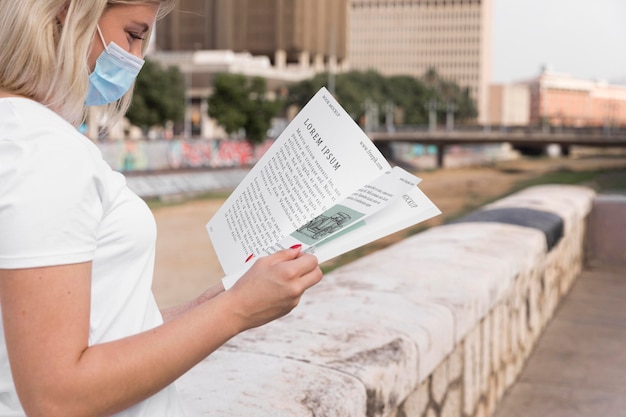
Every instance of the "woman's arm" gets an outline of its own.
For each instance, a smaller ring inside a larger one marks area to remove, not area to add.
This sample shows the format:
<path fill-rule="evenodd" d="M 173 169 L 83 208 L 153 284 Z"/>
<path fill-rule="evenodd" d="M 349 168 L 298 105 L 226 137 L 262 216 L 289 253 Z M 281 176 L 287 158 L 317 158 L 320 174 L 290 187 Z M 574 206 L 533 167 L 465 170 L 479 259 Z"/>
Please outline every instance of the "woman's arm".
<path fill-rule="evenodd" d="M 289 249 L 258 260 L 234 287 L 188 309 L 157 328 L 140 334 L 104 344 L 88 346 L 91 263 L 19 270 L 0 270 L 0 294 L 7 347 L 15 383 L 22 405 L 29 416 L 101 416 L 118 412 L 160 391 L 239 332 L 264 324 L 287 313 L 296 306 L 303 292 L 321 279 L 321 272 L 314 257 L 310 255 L 300 255 L 300 249 Z"/>
<path fill-rule="evenodd" d="M 167 322 L 180 315 L 197 306 L 206 302 L 225 291 L 223 284 L 220 282 L 206 289 L 201 295 L 190 301 L 186 303 L 176 306 L 166 308 L 161 311 L 162 316 L 164 321 Z"/>

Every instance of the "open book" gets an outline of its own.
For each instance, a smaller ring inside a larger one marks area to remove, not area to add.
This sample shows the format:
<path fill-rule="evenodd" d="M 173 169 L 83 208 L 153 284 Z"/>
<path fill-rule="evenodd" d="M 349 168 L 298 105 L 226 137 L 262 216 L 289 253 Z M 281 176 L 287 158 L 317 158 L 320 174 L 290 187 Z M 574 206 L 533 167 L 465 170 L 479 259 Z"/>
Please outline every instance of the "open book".
<path fill-rule="evenodd" d="M 322 88 L 296 116 L 207 224 L 207 229 L 219 260 L 226 275 L 222 280 L 226 289 L 230 288 L 258 258 L 301 243 L 303 251 L 315 255 L 321 263 L 375 240 L 440 214 L 439 210 L 417 187 L 420 179 L 399 167 L 392 168 L 368 137 L 325 88 Z"/>

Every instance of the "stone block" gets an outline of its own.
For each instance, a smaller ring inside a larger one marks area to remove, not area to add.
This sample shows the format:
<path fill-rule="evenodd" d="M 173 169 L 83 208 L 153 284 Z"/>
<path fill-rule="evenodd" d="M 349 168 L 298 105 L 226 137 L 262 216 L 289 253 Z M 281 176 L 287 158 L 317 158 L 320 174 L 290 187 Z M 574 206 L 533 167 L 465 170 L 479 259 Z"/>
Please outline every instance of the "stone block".
<path fill-rule="evenodd" d="M 490 415 L 487 410 L 486 406 L 482 402 L 477 405 L 477 407 L 475 413 L 473 417 L 489 417 Z"/>
<path fill-rule="evenodd" d="M 331 320 L 323 314 L 316 318 L 309 317 L 297 319 L 295 314 L 288 320 L 280 320 L 269 325 L 246 332 L 232 339 L 221 349 L 233 352 L 244 352 L 255 353 L 259 355 L 268 354 L 284 360 L 294 360 L 317 366 L 322 369 L 333 370 L 353 378 L 363 385 L 367 394 L 366 407 L 367 415 L 373 417 L 384 416 L 399 406 L 402 401 L 414 390 L 418 383 L 418 352 L 416 344 L 404 335 L 397 332 L 356 320 L 357 315 Z"/>
<path fill-rule="evenodd" d="M 428 407 L 430 399 L 429 388 L 429 381 L 425 381 L 418 386 L 416 390 L 409 395 L 404 402 L 402 406 L 402 410 L 405 416 L 410 417 L 420 417 L 424 415 L 427 407 Z"/>
<path fill-rule="evenodd" d="M 356 379 L 345 374 L 299 361 L 263 355 L 238 352 L 228 352 L 219 350 L 180 378 L 176 383 L 189 415 L 194 417 L 211 416 L 284 417 L 317 415 L 341 417 L 362 417 L 366 415 L 366 404 L 367 400 L 365 387 Z"/>
<path fill-rule="evenodd" d="M 506 383 L 506 365 L 503 365 L 497 373 L 496 375 L 497 397 L 499 399 L 503 397 L 505 392 L 508 387 Z"/>
<path fill-rule="evenodd" d="M 595 193 L 592 189 L 586 187 L 569 185 L 543 185 L 528 188 L 499 200 L 486 206 L 485 209 L 489 209 L 509 207 L 528 208 L 553 213 L 561 217 L 564 223 L 564 233 L 569 236 L 576 224 L 586 218 L 592 207 L 592 204 Z"/>
<path fill-rule="evenodd" d="M 512 355 L 511 355 L 506 364 L 504 376 L 504 383 L 507 388 L 511 386 L 515 381 L 517 376 L 516 365 L 517 357 Z"/>
<path fill-rule="evenodd" d="M 479 391 L 482 395 L 487 392 L 491 368 L 490 364 L 491 350 L 491 337 L 489 317 L 486 317 L 480 324 L 480 347 L 479 370 L 479 379 L 480 383 L 479 387 Z"/>
<path fill-rule="evenodd" d="M 448 380 L 452 383 L 459 382 L 463 374 L 463 344 L 458 344 L 448 359 Z"/>
<path fill-rule="evenodd" d="M 403 291 L 381 292 L 372 290 L 352 289 L 348 286 L 336 286 L 330 280 L 315 288 L 304 298 L 298 308 L 282 321 L 297 322 L 314 329 L 320 327 L 324 328 L 334 327 L 337 334 L 350 334 L 352 328 L 358 325 L 367 331 L 374 332 L 379 328 L 412 340 L 417 352 L 418 362 L 414 370 L 409 370 L 402 379 L 415 386 L 427 378 L 433 371 L 454 348 L 454 317 L 448 306 L 444 305 L 436 300 L 428 301 L 407 288 Z M 364 276 L 364 283 L 369 279 Z M 351 303 L 344 302 L 351 299 Z"/>
<path fill-rule="evenodd" d="M 326 278 L 337 286 L 370 291 L 396 292 L 419 299 L 436 300 L 451 310 L 454 316 L 457 342 L 461 340 L 473 325 L 488 313 L 509 290 L 511 283 L 521 270 L 537 262 L 546 250 L 539 232 L 517 226 L 494 224 L 484 225 L 458 224 L 441 227 L 439 231 L 429 231 L 407 239 L 402 246 L 394 246 L 350 264 L 349 268 L 341 268 Z M 439 249 L 445 244 L 445 250 Z"/>
<path fill-rule="evenodd" d="M 626 249 L 622 243 L 626 234 L 626 196 L 622 195 L 604 195 L 596 197 L 593 203 L 593 209 L 588 220 L 588 237 L 586 249 L 589 257 L 592 262 L 600 262 L 616 264 L 626 264 Z"/>
<path fill-rule="evenodd" d="M 459 417 L 462 415 L 461 412 L 462 405 L 461 396 L 461 389 L 457 387 L 458 388 L 451 388 L 447 393 L 444 404 L 442 405 L 440 413 L 440 417 Z"/>
<path fill-rule="evenodd" d="M 468 415 L 472 415 L 480 395 L 479 369 L 480 351 L 480 334 L 478 326 L 467 335 L 464 341 L 464 364 L 463 387 L 463 412 Z"/>
<path fill-rule="evenodd" d="M 496 378 L 495 374 L 492 374 L 489 379 L 489 388 L 485 396 L 485 404 L 488 415 L 492 415 L 495 409 L 500 398 L 498 394 L 497 378 Z"/>
<path fill-rule="evenodd" d="M 492 337 L 490 341 L 491 346 L 490 367 L 492 370 L 492 372 L 498 370 L 500 365 L 502 354 L 501 350 L 503 333 L 501 327 L 501 316 L 502 306 L 500 305 L 494 308 L 490 314 L 490 320 L 491 330 L 490 330 Z"/>
<path fill-rule="evenodd" d="M 432 399 L 437 403 L 435 404 L 441 405 L 445 397 L 448 390 L 449 383 L 448 378 L 448 360 L 442 362 L 438 368 L 433 372 L 430 379 L 431 381 L 431 395 Z"/>
<path fill-rule="evenodd" d="M 556 214 L 534 209 L 514 207 L 483 209 L 469 215 L 456 222 L 492 222 L 517 225 L 536 229 L 543 232 L 548 250 L 552 249 L 560 240 L 563 235 L 563 219 Z"/>

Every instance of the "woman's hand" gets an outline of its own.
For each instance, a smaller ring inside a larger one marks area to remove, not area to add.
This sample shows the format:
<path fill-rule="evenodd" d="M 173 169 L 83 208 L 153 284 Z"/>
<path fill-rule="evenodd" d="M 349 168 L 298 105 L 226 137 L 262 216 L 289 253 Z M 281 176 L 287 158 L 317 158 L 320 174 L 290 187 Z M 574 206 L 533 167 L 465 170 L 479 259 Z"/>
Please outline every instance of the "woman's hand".
<path fill-rule="evenodd" d="M 234 298 L 232 305 L 234 309 L 233 313 L 240 321 L 239 332 L 250 328 L 257 327 L 287 314 L 297 305 L 304 291 L 321 281 L 322 275 L 316 258 L 312 255 L 302 254 L 300 248 L 293 248 L 280 251 L 274 254 L 258 259 L 252 267 L 237 282 L 227 293 Z"/>

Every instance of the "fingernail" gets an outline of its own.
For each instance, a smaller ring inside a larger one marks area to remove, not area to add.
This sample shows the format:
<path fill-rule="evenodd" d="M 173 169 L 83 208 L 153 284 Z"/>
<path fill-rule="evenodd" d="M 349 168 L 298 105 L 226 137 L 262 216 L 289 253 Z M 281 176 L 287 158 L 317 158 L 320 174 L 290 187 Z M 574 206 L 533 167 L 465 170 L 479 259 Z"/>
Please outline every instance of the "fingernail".
<path fill-rule="evenodd" d="M 254 254 L 250 254 L 245 261 L 246 263 L 250 261 L 254 256 Z"/>
<path fill-rule="evenodd" d="M 296 244 L 292 246 L 291 245 L 290 249 L 298 249 L 302 247 L 302 244 Z"/>

